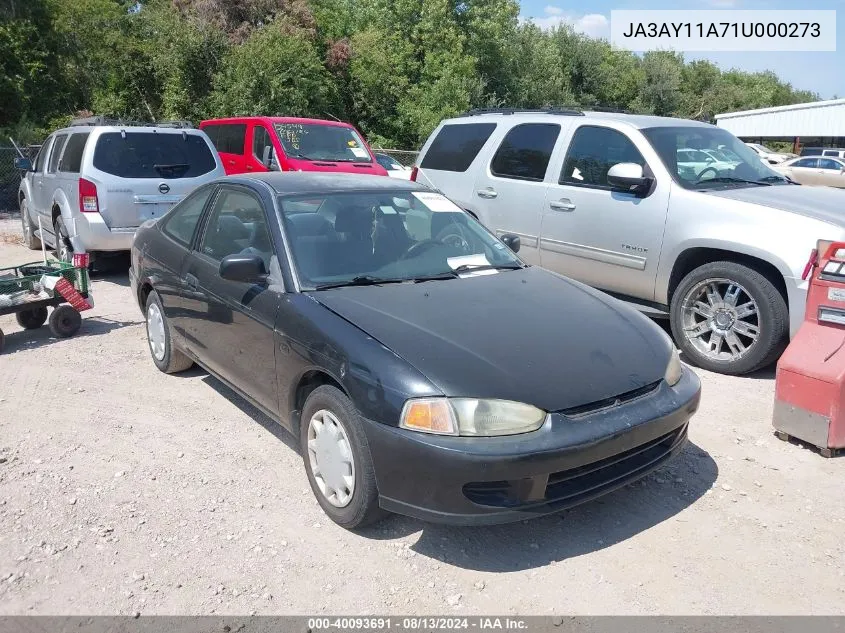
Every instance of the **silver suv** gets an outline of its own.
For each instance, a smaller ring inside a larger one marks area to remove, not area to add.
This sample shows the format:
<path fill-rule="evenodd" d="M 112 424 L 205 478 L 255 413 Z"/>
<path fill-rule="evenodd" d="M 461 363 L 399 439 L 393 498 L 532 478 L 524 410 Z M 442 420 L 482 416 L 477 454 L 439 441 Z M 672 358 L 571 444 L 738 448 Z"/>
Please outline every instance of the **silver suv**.
<path fill-rule="evenodd" d="M 98 256 L 129 250 L 137 227 L 146 220 L 161 216 L 197 186 L 224 175 L 222 164 L 207 135 L 185 123 L 134 124 L 94 118 L 76 120 L 67 128 L 56 131 L 43 143 L 34 163 L 26 159 L 16 159 L 16 166 L 26 172 L 20 184 L 19 199 L 24 239 L 30 249 L 39 249 L 42 241 L 53 249 L 59 259 L 70 261 L 74 253 L 88 253 L 93 261 Z"/>
<path fill-rule="evenodd" d="M 413 178 L 439 190 L 457 202 L 498 235 L 519 234 L 524 259 L 603 290 L 655 316 L 669 316 L 675 341 L 690 361 L 706 369 L 729 374 L 743 374 L 772 363 L 803 321 L 807 286 L 805 269 L 819 240 L 845 240 L 845 190 L 796 185 L 761 162 L 753 151 L 724 129 L 688 120 L 611 113 L 562 111 L 476 111 L 442 122 L 423 146 Z M 552 315 L 564 328 L 566 315 Z"/>

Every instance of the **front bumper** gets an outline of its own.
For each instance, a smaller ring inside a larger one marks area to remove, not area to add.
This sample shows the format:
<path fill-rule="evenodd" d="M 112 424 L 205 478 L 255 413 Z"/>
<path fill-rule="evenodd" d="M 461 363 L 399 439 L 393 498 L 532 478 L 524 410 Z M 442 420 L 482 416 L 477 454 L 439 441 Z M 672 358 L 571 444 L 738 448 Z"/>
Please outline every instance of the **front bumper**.
<path fill-rule="evenodd" d="M 117 227 L 108 227 L 99 212 L 89 214 L 78 214 L 73 218 L 69 229 L 75 250 L 91 253 L 95 251 L 108 252 L 129 251 L 138 227 L 121 228 Z"/>
<path fill-rule="evenodd" d="M 696 375 L 685 367 L 681 381 L 672 389 L 663 381 L 651 394 L 611 409 L 576 418 L 553 413 L 550 422 L 537 431 L 508 437 L 482 438 L 439 436 L 410 431 L 366 420 L 365 429 L 375 469 L 381 508 L 433 522 L 468 525 L 505 523 L 550 514 L 596 498 L 648 474 L 683 449 L 687 439 L 687 423 L 699 406 L 700 382 Z"/>

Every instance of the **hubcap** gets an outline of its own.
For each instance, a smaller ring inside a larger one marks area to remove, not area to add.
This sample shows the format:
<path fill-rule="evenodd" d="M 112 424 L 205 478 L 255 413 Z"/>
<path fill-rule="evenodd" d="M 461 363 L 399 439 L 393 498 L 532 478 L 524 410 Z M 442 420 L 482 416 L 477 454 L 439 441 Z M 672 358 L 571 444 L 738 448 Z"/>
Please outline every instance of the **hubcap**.
<path fill-rule="evenodd" d="M 753 296 L 740 284 L 728 279 L 717 278 L 704 280 L 693 287 L 685 296 L 682 303 L 683 330 L 687 339 L 699 353 L 713 360 L 726 361 L 735 361 L 744 356 L 756 345 L 760 332 L 760 320 L 758 306 Z"/>
<path fill-rule="evenodd" d="M 319 490 L 329 503 L 339 508 L 345 507 L 350 502 L 354 492 L 355 478 L 354 461 L 350 444 L 346 431 L 336 416 L 328 410 L 320 410 L 313 415 L 309 422 L 307 441 L 309 464 Z"/>
<path fill-rule="evenodd" d="M 155 303 L 151 303 L 147 312 L 147 330 L 149 343 L 151 352 L 156 360 L 163 361 L 165 354 L 165 333 L 163 317 L 159 308 Z"/>

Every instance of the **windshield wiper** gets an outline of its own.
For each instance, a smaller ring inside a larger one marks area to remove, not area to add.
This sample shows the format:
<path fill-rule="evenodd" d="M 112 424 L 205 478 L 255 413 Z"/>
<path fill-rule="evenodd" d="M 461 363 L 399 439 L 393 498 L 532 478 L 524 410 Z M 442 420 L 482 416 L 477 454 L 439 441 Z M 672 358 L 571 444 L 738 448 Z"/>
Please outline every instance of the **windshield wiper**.
<path fill-rule="evenodd" d="M 174 172 L 178 170 L 184 172 L 190 168 L 189 164 L 182 163 L 180 164 L 154 164 L 153 168 L 163 176 L 165 172 Z"/>
<path fill-rule="evenodd" d="M 403 283 L 413 280 L 405 278 L 382 278 L 369 275 L 359 275 L 350 280 L 315 285 L 315 290 L 324 290 L 334 288 L 350 286 L 362 286 L 377 285 L 393 283 Z"/>
<path fill-rule="evenodd" d="M 301 159 L 309 161 L 320 160 L 312 158 L 300 153 L 288 153 L 289 156 L 295 158 Z"/>
<path fill-rule="evenodd" d="M 762 186 L 771 186 L 771 183 L 764 180 L 751 180 L 733 177 L 720 176 L 703 180 L 697 183 L 699 185 L 709 183 L 737 183 L 750 184 Z"/>
<path fill-rule="evenodd" d="M 454 272 L 458 274 L 466 272 L 485 270 L 515 270 L 524 268 L 524 266 L 517 264 L 506 264 L 502 265 L 486 264 L 464 264 L 455 268 Z"/>
<path fill-rule="evenodd" d="M 770 175 L 772 176 L 766 176 L 756 181 L 762 183 L 771 182 L 792 182 L 788 178 L 781 176 Z"/>

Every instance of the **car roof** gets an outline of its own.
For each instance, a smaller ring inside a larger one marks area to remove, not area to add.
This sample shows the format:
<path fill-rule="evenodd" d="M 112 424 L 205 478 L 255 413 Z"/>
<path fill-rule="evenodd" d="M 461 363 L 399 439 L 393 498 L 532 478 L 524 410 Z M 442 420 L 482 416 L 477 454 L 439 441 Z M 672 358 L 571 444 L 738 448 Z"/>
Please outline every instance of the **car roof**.
<path fill-rule="evenodd" d="M 550 122 L 559 121 L 562 116 L 567 117 L 571 116 L 583 124 L 588 124 L 595 121 L 613 121 L 625 124 L 633 128 L 642 129 L 657 127 L 698 127 L 711 129 L 716 127 L 711 124 L 692 120 L 678 118 L 610 112 L 585 111 L 581 113 L 525 112 L 514 111 L 513 113 L 472 113 L 443 121 L 443 123 L 473 123 L 493 119 L 498 120 L 517 121 L 522 123 L 529 122 Z"/>
<path fill-rule="evenodd" d="M 268 172 L 244 177 L 228 176 L 217 180 L 218 183 L 226 183 L 239 182 L 243 184 L 259 181 L 266 183 L 279 195 L 290 195 L 316 193 L 329 193 L 363 191 L 425 191 L 430 189 L 419 183 L 376 175 L 334 173 L 330 172 Z"/>
<path fill-rule="evenodd" d="M 79 125 L 58 129 L 52 134 L 63 133 L 89 133 L 94 131 L 99 132 L 155 133 L 178 134 L 205 134 L 198 128 L 177 128 L 169 126 L 158 127 L 153 125 L 148 126 L 128 125 L 124 126 L 116 125 L 101 125 L 85 126 Z"/>
<path fill-rule="evenodd" d="M 350 128 L 354 126 L 346 122 L 331 120 L 316 119 L 310 118 L 272 116 L 246 116 L 242 117 L 230 117 L 205 120 L 200 123 L 201 126 L 208 124 L 244 123 L 257 121 L 271 123 L 317 124 L 321 125 Z"/>

